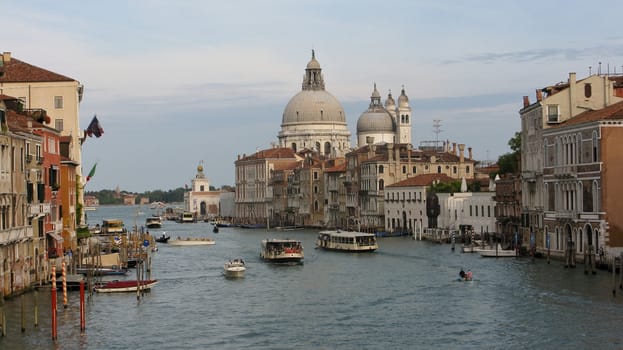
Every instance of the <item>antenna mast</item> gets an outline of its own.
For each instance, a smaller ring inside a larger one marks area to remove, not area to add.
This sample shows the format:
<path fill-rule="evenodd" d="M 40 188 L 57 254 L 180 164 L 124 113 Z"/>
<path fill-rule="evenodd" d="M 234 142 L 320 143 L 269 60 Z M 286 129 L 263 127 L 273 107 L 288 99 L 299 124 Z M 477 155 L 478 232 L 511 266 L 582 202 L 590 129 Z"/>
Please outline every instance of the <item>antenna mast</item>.
<path fill-rule="evenodd" d="M 437 150 L 438 152 L 440 150 L 439 143 L 439 134 L 443 131 L 441 128 L 441 119 L 434 119 L 433 122 L 433 131 L 436 135 L 435 148 L 436 146 Z"/>

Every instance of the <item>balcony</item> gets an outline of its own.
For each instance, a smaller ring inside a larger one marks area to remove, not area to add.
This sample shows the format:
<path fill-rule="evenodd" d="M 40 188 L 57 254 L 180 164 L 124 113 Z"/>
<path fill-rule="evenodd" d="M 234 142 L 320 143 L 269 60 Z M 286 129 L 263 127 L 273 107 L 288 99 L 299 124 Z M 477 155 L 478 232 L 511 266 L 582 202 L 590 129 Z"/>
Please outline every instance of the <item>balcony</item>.
<path fill-rule="evenodd" d="M 46 215 L 51 213 L 51 207 L 49 203 L 40 203 L 38 204 L 30 204 L 29 207 L 29 217 L 33 217 Z"/>

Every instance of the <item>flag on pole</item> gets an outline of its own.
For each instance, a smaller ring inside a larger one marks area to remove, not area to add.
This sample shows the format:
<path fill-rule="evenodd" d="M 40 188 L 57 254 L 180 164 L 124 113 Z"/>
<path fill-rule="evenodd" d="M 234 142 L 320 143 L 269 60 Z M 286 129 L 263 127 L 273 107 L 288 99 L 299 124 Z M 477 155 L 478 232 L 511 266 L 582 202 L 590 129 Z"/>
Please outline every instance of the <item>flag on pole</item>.
<path fill-rule="evenodd" d="M 94 176 L 96 169 L 97 164 L 96 162 L 88 174 L 86 178 L 86 182 L 87 182 Z"/>
<path fill-rule="evenodd" d="M 94 136 L 98 138 L 104 133 L 104 131 L 99 122 L 95 114 L 92 120 L 86 130 L 87 135 L 91 137 L 92 136 Z"/>

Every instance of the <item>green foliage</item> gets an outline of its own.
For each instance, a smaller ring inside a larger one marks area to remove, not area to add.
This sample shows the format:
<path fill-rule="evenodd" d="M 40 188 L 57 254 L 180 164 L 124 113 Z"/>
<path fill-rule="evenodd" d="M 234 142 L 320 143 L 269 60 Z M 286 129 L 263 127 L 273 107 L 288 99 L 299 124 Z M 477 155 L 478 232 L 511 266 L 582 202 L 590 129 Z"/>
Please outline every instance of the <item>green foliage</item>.
<path fill-rule="evenodd" d="M 89 227 L 83 226 L 82 227 L 78 227 L 76 232 L 78 241 L 79 240 L 85 238 L 87 238 L 91 236 L 91 234 L 88 228 Z"/>
<path fill-rule="evenodd" d="M 508 142 L 509 147 L 511 148 L 512 152 L 501 155 L 498 159 L 499 173 L 501 174 L 505 174 L 509 173 L 516 174 L 520 172 L 521 148 L 521 132 L 516 132 L 514 136 Z"/>
<path fill-rule="evenodd" d="M 430 190 L 433 192 L 440 193 L 449 193 L 460 192 L 461 182 L 462 181 L 453 181 L 455 182 L 447 183 L 440 183 L 434 184 L 430 186 Z"/>
<path fill-rule="evenodd" d="M 183 202 L 185 189 L 181 187 L 174 190 L 162 191 L 164 190 L 147 191 L 143 193 L 135 193 L 137 196 L 149 198 L 150 202 L 158 201 L 167 203 L 176 202 Z M 100 205 L 114 205 L 123 204 L 123 194 L 128 194 L 131 192 L 122 191 L 119 193 L 113 190 L 101 190 L 99 191 L 94 191 L 86 192 L 85 195 L 92 195 L 98 198 Z"/>

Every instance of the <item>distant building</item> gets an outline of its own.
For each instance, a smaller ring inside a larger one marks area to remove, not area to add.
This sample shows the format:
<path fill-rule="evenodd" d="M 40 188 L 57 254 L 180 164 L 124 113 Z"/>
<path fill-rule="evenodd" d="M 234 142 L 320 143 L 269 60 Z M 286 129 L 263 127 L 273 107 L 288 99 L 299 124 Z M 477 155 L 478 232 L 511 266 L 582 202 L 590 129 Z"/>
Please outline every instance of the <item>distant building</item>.
<path fill-rule="evenodd" d="M 131 206 L 136 205 L 136 199 L 137 195 L 133 194 L 124 194 L 123 197 L 123 204 L 126 205 Z"/>
<path fill-rule="evenodd" d="M 89 195 L 85 195 L 84 198 L 85 206 L 90 207 L 95 207 L 99 206 L 99 199 L 95 196 Z"/>
<path fill-rule="evenodd" d="M 210 188 L 209 181 L 203 171 L 204 169 L 202 164 L 197 165 L 197 173 L 191 181 L 191 187 L 189 191 L 184 192 L 184 211 L 193 213 L 193 214 L 196 219 L 213 218 L 220 215 L 219 203 L 220 201 L 220 191 L 211 191 Z"/>

